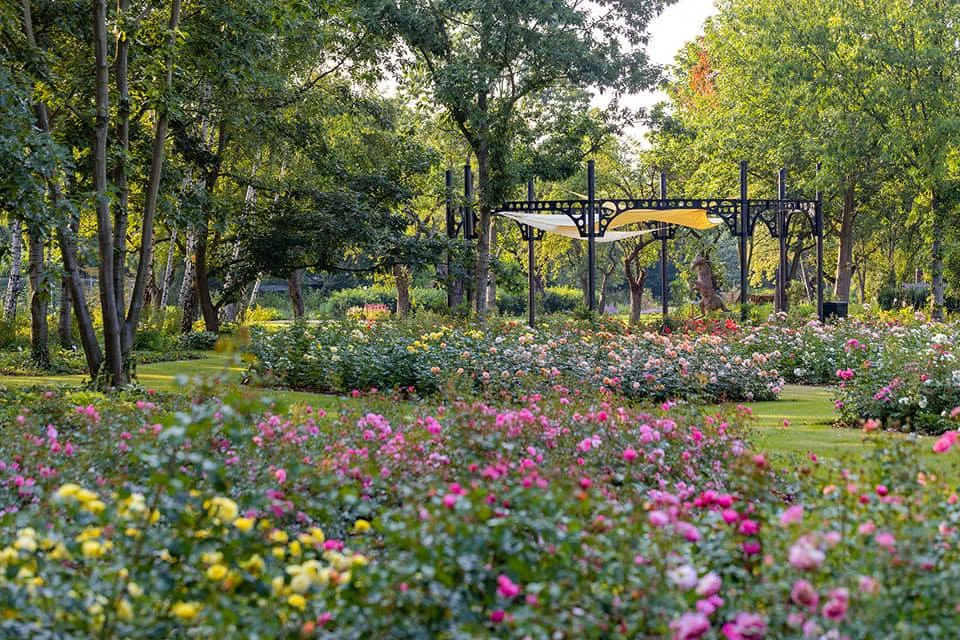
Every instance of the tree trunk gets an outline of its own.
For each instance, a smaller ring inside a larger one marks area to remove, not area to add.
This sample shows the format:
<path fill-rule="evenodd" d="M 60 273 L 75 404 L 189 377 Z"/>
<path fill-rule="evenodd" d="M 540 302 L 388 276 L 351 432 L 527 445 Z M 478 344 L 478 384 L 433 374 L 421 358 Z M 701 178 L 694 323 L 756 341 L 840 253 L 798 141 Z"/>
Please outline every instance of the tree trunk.
<path fill-rule="evenodd" d="M 68 348 L 72 347 L 72 334 L 71 299 L 69 277 L 65 275 L 61 278 L 61 285 L 59 309 L 58 324 L 58 339 L 59 343 L 62 348 Z"/>
<path fill-rule="evenodd" d="M 487 198 L 490 177 L 489 152 L 486 142 L 482 142 L 476 152 L 478 167 L 478 213 L 477 248 L 475 269 L 473 281 L 474 309 L 482 319 L 487 313 L 487 301 L 486 292 L 490 269 L 490 251 L 491 215 Z"/>
<path fill-rule="evenodd" d="M 853 274 L 853 257 L 854 225 L 856 216 L 855 201 L 855 191 L 853 185 L 846 185 L 843 192 L 840 230 L 838 239 L 839 245 L 834 296 L 837 300 L 847 301 L 849 298 Z"/>
<path fill-rule="evenodd" d="M 79 220 L 74 216 L 69 225 L 60 223 L 56 229 L 58 241 L 60 245 L 65 274 L 69 279 L 71 298 L 82 345 L 91 379 L 95 379 L 99 373 L 103 362 L 103 356 L 86 302 L 86 297 L 83 289 L 74 235 L 79 227 Z M 23 7 L 24 34 L 31 46 L 36 47 L 29 0 L 24 0 Z M 41 130 L 49 134 L 52 130 L 47 106 L 42 102 L 35 105 L 38 124 Z M 57 182 L 50 182 L 50 187 L 52 200 L 55 206 L 64 199 Z"/>
<path fill-rule="evenodd" d="M 106 41 L 106 0 L 94 0 L 93 8 L 95 51 L 95 123 L 92 155 L 96 205 L 97 230 L 100 265 L 99 272 L 100 280 L 99 284 L 102 313 L 106 360 L 106 377 L 109 384 L 119 386 L 126 384 L 127 378 L 121 346 L 121 329 L 119 319 L 118 303 L 114 288 L 114 244 L 107 179 L 107 134 L 109 114 L 109 64 Z"/>
<path fill-rule="evenodd" d="M 639 274 L 639 280 L 629 283 L 630 297 L 630 310 L 629 321 L 630 325 L 635 326 L 639 324 L 642 316 L 642 297 L 647 275 L 646 270 L 641 270 Z"/>
<path fill-rule="evenodd" d="M 944 321 L 944 288 L 943 265 L 943 253 L 942 236 L 944 232 L 944 224 L 945 214 L 938 190 L 934 188 L 931 192 L 932 234 L 933 238 L 932 245 L 932 263 L 931 267 L 933 300 L 932 305 L 932 320 L 939 321 Z"/>
<path fill-rule="evenodd" d="M 197 240 L 197 232 L 191 229 L 187 235 L 187 239 L 185 247 L 184 274 L 178 301 L 181 312 L 181 323 L 180 327 L 181 333 L 189 333 L 196 318 L 197 307 L 195 289 L 195 251 Z"/>
<path fill-rule="evenodd" d="M 397 290 L 396 314 L 400 317 L 404 317 L 410 314 L 411 309 L 410 288 L 410 270 L 408 266 L 397 264 L 393 266 L 393 273 Z"/>
<path fill-rule="evenodd" d="M 607 286 L 611 271 L 602 271 L 601 274 L 602 274 L 600 286 L 600 292 L 598 308 L 600 314 L 604 314 L 606 308 Z"/>
<path fill-rule="evenodd" d="M 175 258 L 176 248 L 177 227 L 172 227 L 168 252 L 158 303 L 156 307 L 157 311 L 162 313 L 168 304 L 169 291 L 172 286 L 173 274 L 173 267 Z"/>
<path fill-rule="evenodd" d="M 205 218 L 197 240 L 196 257 L 196 293 L 207 331 L 219 333 L 219 313 L 211 298 L 209 283 L 209 274 L 207 262 L 209 223 L 209 219 Z M 226 122 L 221 120 L 218 128 L 217 145 L 214 162 L 205 176 L 204 185 L 208 196 L 212 198 L 220 174 L 221 160 L 227 144 Z"/>
<path fill-rule="evenodd" d="M 115 49 L 115 72 L 117 96 L 117 118 L 116 133 L 119 149 L 118 157 L 113 173 L 113 184 L 117 197 L 114 209 L 113 232 L 113 285 L 119 322 L 122 330 L 124 321 L 126 260 L 126 238 L 128 223 L 129 188 L 127 182 L 127 165 L 129 153 L 130 105 L 128 74 L 128 66 L 130 34 L 117 29 Z M 121 349 L 124 360 L 128 360 L 130 348 L 127 333 L 125 330 L 121 334 Z M 130 0 L 118 0 L 117 7 L 120 19 L 125 17 L 129 9 Z"/>
<path fill-rule="evenodd" d="M 304 305 L 302 287 L 304 269 L 296 269 L 288 275 L 288 296 L 291 303 L 294 320 L 299 320 L 303 318 L 304 314 Z"/>
<path fill-rule="evenodd" d="M 29 234 L 29 276 L 31 291 L 30 301 L 31 319 L 31 358 L 36 365 L 41 368 L 48 368 L 50 364 L 47 317 L 48 297 L 43 280 L 44 260 L 44 245 L 43 240 L 38 230 L 33 230 Z"/>
<path fill-rule="evenodd" d="M 159 111 L 155 128 L 151 162 L 144 206 L 141 237 L 141 244 L 136 277 L 124 328 L 124 348 L 125 358 L 129 356 L 144 304 L 145 288 L 152 269 L 154 242 L 154 223 L 158 199 L 168 123 L 168 110 L 164 108 Z M 174 49 L 176 42 L 176 30 L 179 23 L 181 0 L 173 0 L 168 24 L 166 72 L 164 88 L 166 94 L 170 93 L 172 86 L 174 59 Z"/>
<path fill-rule="evenodd" d="M 250 296 L 248 302 L 247 307 L 252 307 L 256 302 L 259 292 L 260 287 L 262 282 L 262 273 L 258 273 L 257 279 L 255 281 L 251 289 Z"/>
<path fill-rule="evenodd" d="M 21 285 L 22 255 L 22 226 L 19 219 L 13 219 L 10 226 L 11 265 L 3 305 L 3 316 L 5 320 L 11 323 L 15 322 L 17 300 Z"/>
<path fill-rule="evenodd" d="M 492 314 L 496 312 L 496 275 L 494 271 L 488 268 L 488 272 L 487 285 L 485 291 L 486 296 L 485 305 L 487 312 Z M 493 256 L 496 252 L 497 239 L 495 218 L 491 215 L 489 229 L 489 255 Z"/>

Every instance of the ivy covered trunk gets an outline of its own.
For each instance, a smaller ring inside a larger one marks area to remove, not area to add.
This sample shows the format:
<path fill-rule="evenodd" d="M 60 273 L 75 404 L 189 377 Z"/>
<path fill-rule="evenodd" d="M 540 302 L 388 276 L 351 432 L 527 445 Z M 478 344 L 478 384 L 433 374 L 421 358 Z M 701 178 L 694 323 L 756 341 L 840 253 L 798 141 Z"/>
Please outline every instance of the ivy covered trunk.
<path fill-rule="evenodd" d="M 44 282 L 44 245 L 43 240 L 38 231 L 32 229 L 29 235 L 29 275 L 31 291 L 30 301 L 31 321 L 31 357 L 34 363 L 41 368 L 49 368 L 50 362 L 48 339 L 48 327 L 47 320 L 48 296 Z"/>

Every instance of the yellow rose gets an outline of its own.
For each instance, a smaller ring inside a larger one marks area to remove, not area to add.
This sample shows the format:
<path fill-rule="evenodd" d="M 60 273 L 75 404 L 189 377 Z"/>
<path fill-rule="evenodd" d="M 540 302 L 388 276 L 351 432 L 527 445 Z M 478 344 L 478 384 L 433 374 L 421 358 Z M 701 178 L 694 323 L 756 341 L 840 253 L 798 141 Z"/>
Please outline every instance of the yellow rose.
<path fill-rule="evenodd" d="M 143 589 L 138 584 L 134 582 L 127 583 L 127 591 L 130 596 L 137 598 L 143 595 Z"/>
<path fill-rule="evenodd" d="M 252 518 L 243 517 L 233 520 L 233 526 L 239 530 L 243 532 L 247 532 L 251 530 L 255 524 L 255 520 Z"/>
<path fill-rule="evenodd" d="M 176 617 L 182 620 L 187 621 L 194 619 L 201 612 L 201 604 L 194 602 L 176 602 L 171 609 L 171 613 Z"/>
<path fill-rule="evenodd" d="M 96 558 L 103 555 L 103 546 L 98 541 L 92 540 L 87 540 L 82 543 L 81 548 L 81 552 L 85 557 Z"/>
<path fill-rule="evenodd" d="M 117 603 L 117 618 L 128 623 L 133 620 L 133 610 L 129 601 L 125 597 Z"/>
<path fill-rule="evenodd" d="M 306 599 L 302 595 L 298 594 L 293 594 L 289 596 L 287 601 L 289 605 L 297 609 L 303 611 L 306 607 Z"/>
<path fill-rule="evenodd" d="M 218 582 L 224 579 L 228 573 L 228 568 L 222 564 L 214 564 L 207 569 L 206 574 L 207 578 L 212 581 Z"/>
<path fill-rule="evenodd" d="M 60 498 L 74 497 L 81 490 L 80 486 L 74 483 L 66 483 L 59 488 L 56 493 L 56 496 Z"/>
<path fill-rule="evenodd" d="M 362 534 L 368 532 L 371 527 L 370 523 L 364 519 L 358 519 L 355 523 L 353 528 L 353 532 Z"/>

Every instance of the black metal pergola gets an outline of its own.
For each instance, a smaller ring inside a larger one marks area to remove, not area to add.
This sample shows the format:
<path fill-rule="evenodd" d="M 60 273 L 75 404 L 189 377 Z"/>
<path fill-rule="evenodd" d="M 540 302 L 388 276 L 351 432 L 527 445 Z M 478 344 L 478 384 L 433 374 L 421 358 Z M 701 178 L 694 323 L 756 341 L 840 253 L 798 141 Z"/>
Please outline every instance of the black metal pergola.
<path fill-rule="evenodd" d="M 747 194 L 747 162 L 740 161 L 740 195 L 739 199 L 717 198 L 667 198 L 666 175 L 660 174 L 660 198 L 642 199 L 596 198 L 595 164 L 591 159 L 587 166 L 587 198 L 577 200 L 536 200 L 533 181 L 528 181 L 527 200 L 503 203 L 494 213 L 537 213 L 566 215 L 575 226 L 580 237 L 588 242 L 588 264 L 587 295 L 589 309 L 594 311 L 596 302 L 596 262 L 595 239 L 604 236 L 613 221 L 622 213 L 633 210 L 663 211 L 701 209 L 709 216 L 720 220 L 738 241 L 740 264 L 740 302 L 741 320 L 747 320 L 749 281 L 747 257 L 749 238 L 753 236 L 759 222 L 766 227 L 773 238 L 777 238 L 779 259 L 777 268 L 775 306 L 778 311 L 786 309 L 786 284 L 788 280 L 787 237 L 792 223 L 797 216 L 807 220 L 816 239 L 817 267 L 817 311 L 820 321 L 824 320 L 823 229 L 822 203 L 819 192 L 813 200 L 786 199 L 786 171 L 781 169 L 778 176 L 778 199 L 748 199 Z M 455 238 L 462 231 L 466 239 L 476 239 L 476 218 L 471 167 L 464 165 L 464 205 L 454 206 L 452 171 L 446 171 L 447 204 L 446 217 L 448 237 Z M 666 276 L 667 240 L 674 236 L 679 225 L 662 221 L 647 221 L 640 224 L 650 230 L 654 238 L 660 241 L 659 264 L 663 321 L 668 317 L 668 288 Z M 532 327 L 535 321 L 534 286 L 534 243 L 543 238 L 545 231 L 517 221 L 523 239 L 528 245 L 528 321 Z"/>

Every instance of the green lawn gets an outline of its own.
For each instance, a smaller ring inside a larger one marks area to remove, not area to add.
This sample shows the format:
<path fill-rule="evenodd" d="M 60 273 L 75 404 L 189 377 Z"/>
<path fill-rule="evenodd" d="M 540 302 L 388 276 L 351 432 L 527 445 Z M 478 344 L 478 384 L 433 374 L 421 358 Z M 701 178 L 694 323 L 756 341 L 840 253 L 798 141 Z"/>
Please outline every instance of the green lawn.
<path fill-rule="evenodd" d="M 758 449 L 779 456 L 805 457 L 811 452 L 820 457 L 855 461 L 863 452 L 863 435 L 859 430 L 832 427 L 837 416 L 829 389 L 788 385 L 777 401 L 748 403 L 756 418 L 756 431 L 754 443 Z M 227 385 L 238 383 L 246 367 L 234 356 L 209 351 L 203 359 L 140 365 L 137 370 L 137 381 L 144 387 L 166 392 L 176 392 L 193 379 L 216 379 Z M 356 402 L 351 399 L 322 394 L 281 390 L 264 390 L 265 394 L 287 404 L 309 404 L 329 410 L 335 410 L 347 403 Z M 68 376 L 0 376 L 0 387 L 77 385 L 82 382 L 82 375 Z M 945 461 L 936 459 L 937 467 Z M 784 419 L 790 423 L 784 427 Z"/>
<path fill-rule="evenodd" d="M 825 388 L 788 385 L 777 401 L 748 403 L 757 419 L 758 432 L 754 442 L 760 449 L 778 453 L 790 453 L 805 454 L 812 452 L 822 456 L 841 457 L 854 453 L 862 448 L 863 435 L 859 430 L 834 427 L 833 424 L 837 418 L 830 389 Z"/>

